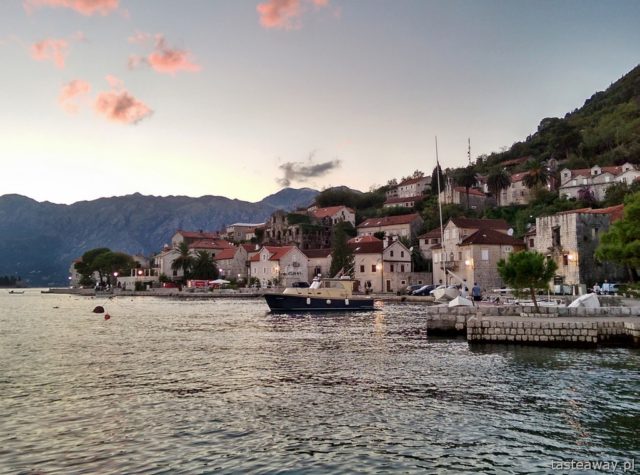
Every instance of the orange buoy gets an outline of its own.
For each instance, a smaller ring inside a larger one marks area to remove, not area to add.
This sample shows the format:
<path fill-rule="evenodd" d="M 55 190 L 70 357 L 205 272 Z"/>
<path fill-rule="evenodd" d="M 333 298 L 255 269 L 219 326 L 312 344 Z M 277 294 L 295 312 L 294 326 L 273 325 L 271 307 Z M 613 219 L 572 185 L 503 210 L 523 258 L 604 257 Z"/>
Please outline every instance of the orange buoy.
<path fill-rule="evenodd" d="M 111 318 L 109 314 L 108 313 L 104 315 L 104 319 L 107 320 L 109 320 Z"/>

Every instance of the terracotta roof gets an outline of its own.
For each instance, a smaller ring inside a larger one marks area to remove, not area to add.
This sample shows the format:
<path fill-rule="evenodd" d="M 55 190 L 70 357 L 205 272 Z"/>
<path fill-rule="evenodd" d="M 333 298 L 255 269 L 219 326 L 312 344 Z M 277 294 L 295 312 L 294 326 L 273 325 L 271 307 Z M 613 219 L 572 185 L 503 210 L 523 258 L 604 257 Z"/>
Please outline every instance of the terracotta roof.
<path fill-rule="evenodd" d="M 230 248 L 234 247 L 233 244 L 225 240 L 219 239 L 212 239 L 214 240 L 206 239 L 202 239 L 197 241 L 196 241 L 189 245 L 189 249 L 223 249 Z"/>
<path fill-rule="evenodd" d="M 278 261 L 283 257 L 290 251 L 296 247 L 294 246 L 283 246 L 279 247 L 275 246 L 263 246 L 263 249 L 266 249 L 270 254 L 269 261 Z M 260 253 L 258 252 L 249 259 L 252 262 L 256 262 L 260 261 Z"/>
<path fill-rule="evenodd" d="M 184 238 L 195 239 L 215 239 L 219 238 L 219 233 L 217 232 L 192 231 L 177 230 L 175 234 L 181 234 Z"/>
<path fill-rule="evenodd" d="M 609 214 L 612 223 L 622 218 L 623 217 L 624 205 L 620 204 L 606 208 L 598 209 L 587 208 L 583 208 L 556 213 L 557 215 L 577 213 L 584 214 Z"/>
<path fill-rule="evenodd" d="M 479 190 L 474 188 L 470 188 L 469 191 L 469 195 L 479 196 L 483 197 L 487 197 L 486 196 L 483 192 Z M 453 190 L 463 194 L 466 195 L 467 192 L 465 188 L 457 186 L 453 188 Z"/>
<path fill-rule="evenodd" d="M 409 202 L 413 202 L 422 200 L 425 197 L 420 195 L 418 196 L 409 197 L 403 198 L 392 198 L 388 199 L 383 203 L 386 204 L 402 203 Z"/>
<path fill-rule="evenodd" d="M 521 173 L 516 173 L 511 175 L 511 183 L 514 183 L 523 180 L 526 175 L 527 177 L 528 172 L 519 172 Z"/>
<path fill-rule="evenodd" d="M 348 240 L 348 244 L 356 244 L 366 242 L 374 242 L 381 241 L 381 240 L 374 236 L 368 235 L 370 236 L 359 236 L 352 238 Z"/>
<path fill-rule="evenodd" d="M 357 228 L 365 228 L 383 226 L 389 226 L 403 224 L 409 224 L 413 222 L 417 219 L 421 219 L 418 213 L 414 213 L 410 214 L 384 217 L 378 218 L 372 218 L 368 219 L 357 226 Z"/>
<path fill-rule="evenodd" d="M 321 208 L 317 208 L 309 213 L 316 218 L 321 219 L 327 217 L 332 217 L 343 209 L 355 214 L 354 210 L 345 206 L 339 205 L 341 206 L 334 206 Z"/>
<path fill-rule="evenodd" d="M 469 236 L 462 241 L 460 246 L 476 244 L 487 245 L 501 245 L 524 246 L 524 242 L 523 241 L 493 229 L 480 229 Z"/>
<path fill-rule="evenodd" d="M 255 244 L 249 244 L 245 243 L 240 245 L 249 253 L 251 252 L 255 252 L 259 251 L 260 247 L 258 246 L 257 250 Z"/>
<path fill-rule="evenodd" d="M 470 229 L 501 229 L 505 230 L 510 228 L 508 224 L 504 219 L 480 219 L 460 217 L 458 218 L 450 218 L 450 222 L 451 222 L 459 228 Z"/>
<path fill-rule="evenodd" d="M 537 233 L 536 227 L 535 226 L 531 226 L 528 230 L 524 235 L 527 236 L 535 236 Z"/>
<path fill-rule="evenodd" d="M 352 250 L 354 254 L 381 254 L 383 251 L 383 243 L 380 239 L 377 242 L 373 241 L 368 241 L 356 243 L 350 243 L 349 246 Z"/>
<path fill-rule="evenodd" d="M 441 228 L 439 227 L 429 231 L 418 237 L 419 239 L 422 238 L 440 238 L 442 237 Z"/>
<path fill-rule="evenodd" d="M 569 170 L 571 174 L 571 178 L 579 176 L 589 177 L 590 176 L 599 176 L 597 175 L 592 175 L 592 168 L 586 168 L 584 169 L 577 169 Z M 616 176 L 622 173 L 622 166 L 600 166 L 602 173 L 609 173 Z"/>
<path fill-rule="evenodd" d="M 303 253 L 309 258 L 324 258 L 328 257 L 331 253 L 333 251 L 329 248 L 325 248 L 327 249 L 310 249 L 302 250 Z"/>
<path fill-rule="evenodd" d="M 231 248 L 223 249 L 222 251 L 215 255 L 214 260 L 222 260 L 233 259 L 239 249 L 234 247 L 235 248 Z"/>

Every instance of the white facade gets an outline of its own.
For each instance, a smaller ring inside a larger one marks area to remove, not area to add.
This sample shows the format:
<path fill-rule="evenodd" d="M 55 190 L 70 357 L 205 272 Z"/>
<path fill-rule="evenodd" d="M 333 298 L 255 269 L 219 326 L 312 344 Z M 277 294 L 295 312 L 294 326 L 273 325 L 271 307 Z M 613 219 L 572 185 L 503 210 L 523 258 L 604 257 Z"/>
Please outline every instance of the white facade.
<path fill-rule="evenodd" d="M 606 191 L 613 183 L 624 183 L 631 185 L 640 175 L 640 171 L 637 170 L 633 164 L 625 163 L 623 166 L 601 167 L 597 165 L 589 169 L 571 170 L 564 168 L 560 173 L 560 181 L 559 194 L 568 198 L 578 198 L 581 190 L 587 188 L 592 192 L 596 200 L 601 201 L 605 199 L 606 195 Z"/>
<path fill-rule="evenodd" d="M 250 276 L 259 279 L 262 287 L 273 285 L 274 281 L 278 282 L 278 286 L 289 286 L 294 282 L 307 280 L 309 274 L 307 257 L 295 246 L 276 247 L 264 246 L 252 259 L 250 266 Z"/>

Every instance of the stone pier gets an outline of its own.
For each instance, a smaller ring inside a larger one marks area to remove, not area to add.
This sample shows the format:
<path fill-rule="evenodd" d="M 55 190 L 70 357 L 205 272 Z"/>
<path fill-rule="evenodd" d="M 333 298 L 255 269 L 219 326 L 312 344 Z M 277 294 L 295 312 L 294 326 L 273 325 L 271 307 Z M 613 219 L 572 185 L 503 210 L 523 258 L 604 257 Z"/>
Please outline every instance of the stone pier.
<path fill-rule="evenodd" d="M 640 346 L 640 307 L 567 308 L 542 307 L 536 314 L 534 307 L 508 306 L 497 306 L 493 307 L 432 307 L 426 308 L 427 332 L 435 335 L 450 334 L 466 334 L 469 343 L 508 343 L 538 345 L 573 346 L 624 345 Z"/>

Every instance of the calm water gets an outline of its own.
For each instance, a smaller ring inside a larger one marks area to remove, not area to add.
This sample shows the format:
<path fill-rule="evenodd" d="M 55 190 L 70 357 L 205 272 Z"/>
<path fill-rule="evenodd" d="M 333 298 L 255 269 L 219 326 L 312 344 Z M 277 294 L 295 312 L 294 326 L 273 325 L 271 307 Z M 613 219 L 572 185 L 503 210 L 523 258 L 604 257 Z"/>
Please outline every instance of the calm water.
<path fill-rule="evenodd" d="M 428 338 L 420 306 L 388 305 L 376 313 L 290 317 L 269 315 L 265 304 L 258 300 L 175 301 L 149 298 L 104 300 L 40 294 L 33 290 L 17 296 L 0 289 L 0 473 L 285 473 L 437 472 L 442 473 L 550 473 L 552 462 L 583 460 L 635 461 L 640 472 L 640 351 L 624 349 L 573 350 L 491 346 L 471 347 L 465 341 Z M 104 304 L 112 320 L 90 313 L 96 304 Z"/>

